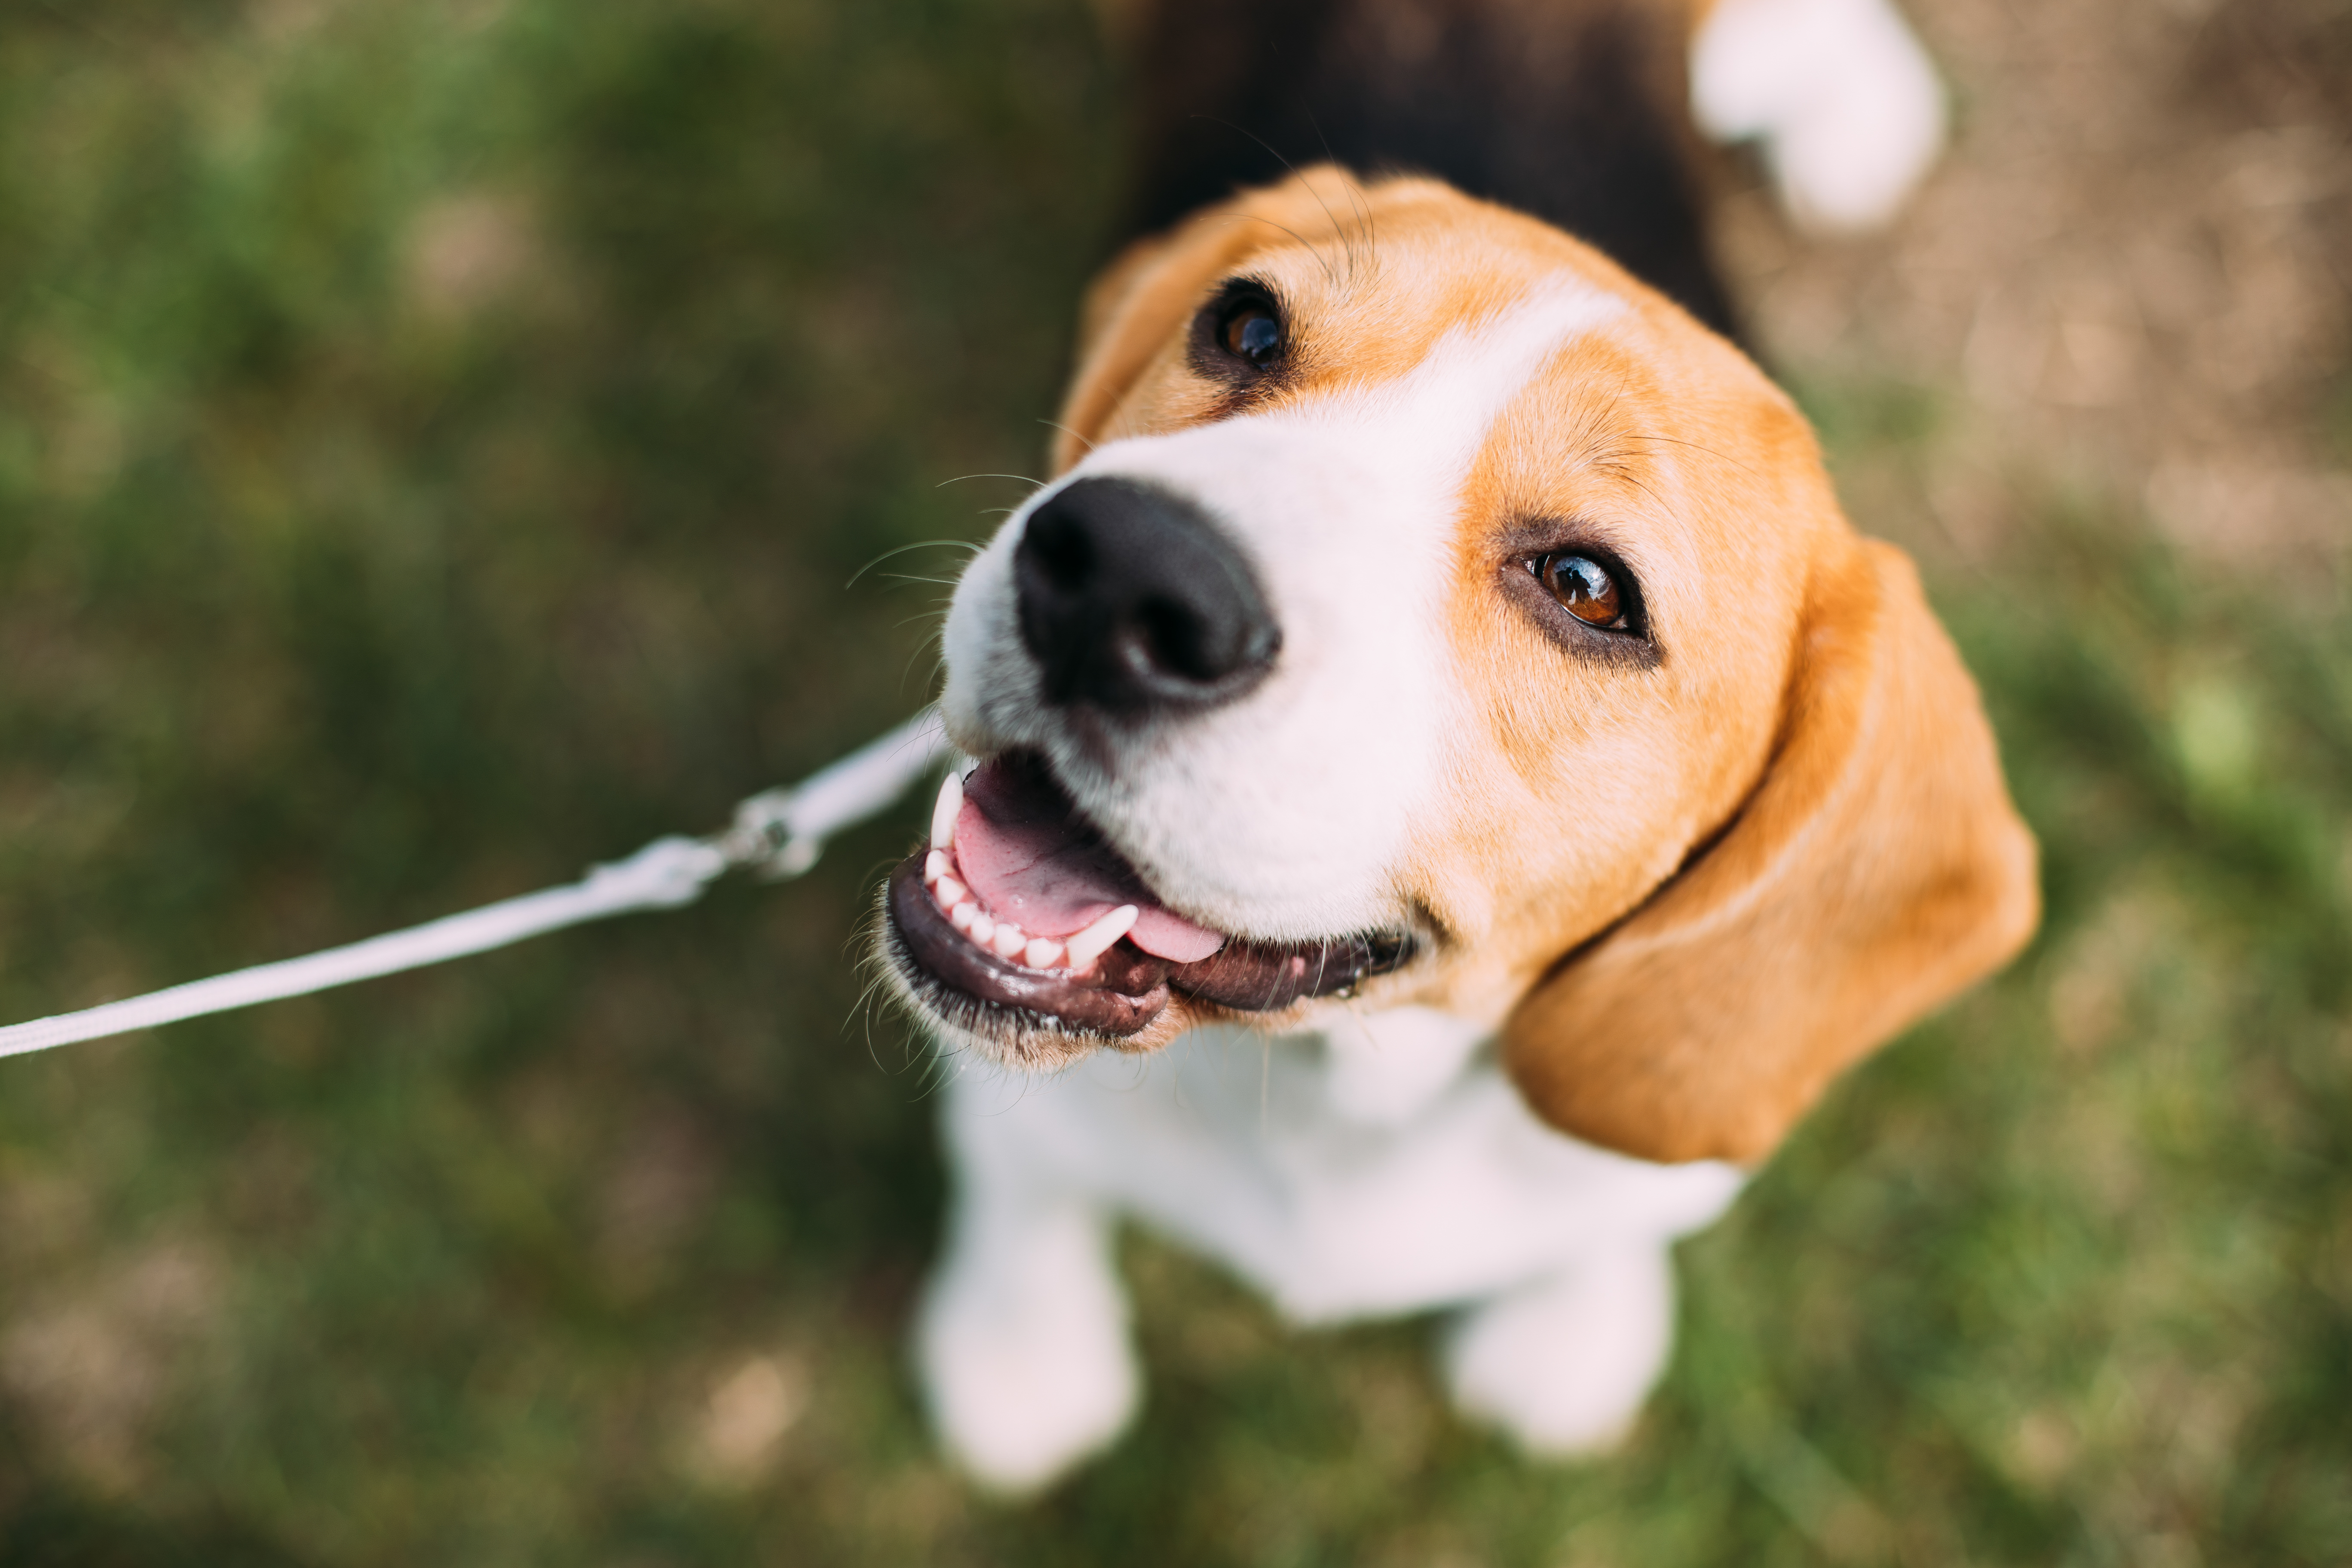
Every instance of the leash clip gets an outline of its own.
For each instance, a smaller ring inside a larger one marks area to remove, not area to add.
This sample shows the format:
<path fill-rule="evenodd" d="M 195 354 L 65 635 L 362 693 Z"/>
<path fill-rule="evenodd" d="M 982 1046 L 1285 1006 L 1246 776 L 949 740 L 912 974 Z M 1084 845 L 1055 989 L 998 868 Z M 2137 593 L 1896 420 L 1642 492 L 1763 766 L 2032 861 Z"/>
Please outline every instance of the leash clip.
<path fill-rule="evenodd" d="M 762 881 L 772 883 L 794 879 L 809 870 L 819 859 L 824 844 L 821 837 L 795 832 L 794 805 L 799 790 L 788 786 L 769 789 L 739 803 L 731 826 L 710 840 L 730 868 L 749 868 Z"/>
<path fill-rule="evenodd" d="M 739 803 L 730 826 L 709 840 L 732 868 L 745 868 L 769 883 L 787 880 L 803 874 L 816 863 L 827 839 L 902 796 L 917 781 L 948 764 L 953 755 L 936 709 L 928 708 L 890 732 L 793 785 L 769 788 Z"/>

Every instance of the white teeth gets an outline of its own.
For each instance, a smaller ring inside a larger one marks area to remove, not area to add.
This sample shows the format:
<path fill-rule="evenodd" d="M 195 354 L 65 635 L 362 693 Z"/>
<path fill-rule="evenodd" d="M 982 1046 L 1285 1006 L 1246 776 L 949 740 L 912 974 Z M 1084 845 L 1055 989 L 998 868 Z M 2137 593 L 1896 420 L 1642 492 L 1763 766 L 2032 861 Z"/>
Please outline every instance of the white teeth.
<path fill-rule="evenodd" d="M 1016 924 L 993 919 L 953 874 L 954 862 L 945 848 L 935 848 L 925 857 L 925 879 L 940 908 L 946 911 L 950 924 L 976 945 L 1039 970 L 1066 966 L 1075 971 L 1084 971 L 1132 928 L 1140 911 L 1131 904 L 1113 910 L 1066 942 L 1030 936 Z M 942 824 L 950 834 L 961 798 L 959 783 L 950 776 L 935 816 L 935 843 Z"/>
<path fill-rule="evenodd" d="M 951 769 L 943 781 L 933 812 L 929 845 L 934 851 L 945 851 L 953 845 L 956 820 L 961 809 L 963 798 L 962 779 Z"/>
<path fill-rule="evenodd" d="M 1124 905 L 1108 913 L 1066 941 L 1068 965 L 1074 970 L 1084 970 L 1131 929 L 1140 913 L 1138 906 Z"/>

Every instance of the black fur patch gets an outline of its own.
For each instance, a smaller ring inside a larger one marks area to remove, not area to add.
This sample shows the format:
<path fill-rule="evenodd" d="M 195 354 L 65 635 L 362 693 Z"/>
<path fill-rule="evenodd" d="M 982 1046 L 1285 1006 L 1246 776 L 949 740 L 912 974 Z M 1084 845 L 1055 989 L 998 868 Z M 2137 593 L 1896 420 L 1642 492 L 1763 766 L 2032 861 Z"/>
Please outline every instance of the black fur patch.
<path fill-rule="evenodd" d="M 1530 0 L 1158 0 L 1139 34 L 1139 175 L 1127 235 L 1158 232 L 1199 207 L 1327 157 L 1368 174 L 1418 172 L 1545 219 L 1591 243 L 1713 328 L 1737 339 L 1737 324 L 1706 249 L 1693 132 L 1687 121 L 1686 37 L 1660 10 L 1620 0 L 1535 4 Z"/>

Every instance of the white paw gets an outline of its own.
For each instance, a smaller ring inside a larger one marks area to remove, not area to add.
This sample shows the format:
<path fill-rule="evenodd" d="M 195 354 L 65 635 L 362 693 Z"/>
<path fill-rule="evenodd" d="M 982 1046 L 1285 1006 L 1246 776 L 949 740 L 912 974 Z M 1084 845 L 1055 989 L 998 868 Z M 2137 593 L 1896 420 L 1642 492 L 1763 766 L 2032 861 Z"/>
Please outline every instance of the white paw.
<path fill-rule="evenodd" d="M 1945 111 L 1942 89 L 1932 62 L 1889 0 L 1720 0 L 1693 40 L 1691 58 L 1692 108 L 1701 128 L 1725 142 L 1759 137 L 1784 205 L 1796 222 L 1819 232 L 1874 228 L 1889 221 L 1935 159 L 1944 141 Z"/>
<path fill-rule="evenodd" d="M 1574 1270 L 1502 1295 L 1466 1311 L 1455 1324 L 1445 1350 L 1445 1369 L 1457 1406 L 1500 1427 L 1532 1455 L 1570 1458 L 1606 1450 L 1627 1435 L 1668 1359 L 1673 1334 L 1674 1289 L 1671 1257 L 1661 1247 L 1648 1247 L 1592 1258 Z"/>
<path fill-rule="evenodd" d="M 1067 1211 L 1024 1217 L 1017 1226 L 972 1226 L 927 1289 L 917 1329 L 916 1357 L 934 1426 L 949 1454 L 983 1487 L 1011 1495 L 1034 1491 L 1110 1442 L 1127 1426 L 1138 1404 L 1139 1376 L 1127 1334 L 1127 1304 L 1110 1268 L 1102 1226 L 1090 1213 Z"/>

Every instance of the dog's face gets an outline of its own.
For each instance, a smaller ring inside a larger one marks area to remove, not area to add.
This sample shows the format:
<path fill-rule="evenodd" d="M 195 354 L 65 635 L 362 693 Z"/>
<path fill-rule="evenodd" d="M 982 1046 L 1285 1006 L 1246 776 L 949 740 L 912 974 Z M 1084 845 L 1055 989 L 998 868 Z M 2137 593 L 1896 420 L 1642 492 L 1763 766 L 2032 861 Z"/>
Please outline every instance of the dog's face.
<path fill-rule="evenodd" d="M 1837 1067 L 2012 950 L 2032 924 L 2031 847 L 2009 809 L 1973 693 L 1894 553 L 1847 529 L 1801 416 L 1741 355 L 1591 251 L 1549 227 L 1417 180 L 1360 190 L 1326 170 L 1206 214 L 1124 258 L 1097 287 L 1052 484 L 1031 500 L 965 573 L 946 626 L 948 731 L 982 766 L 945 799 L 932 849 L 900 868 L 886 904 L 886 952 L 905 993 L 950 1040 L 1007 1060 L 1052 1067 L 1105 1044 L 1150 1050 L 1205 1018 L 1249 1014 L 1288 1027 L 1336 997 L 1428 1004 L 1504 1023 L 1510 1065 L 1538 1109 L 1571 1131 L 1654 1156 L 1760 1155 Z"/>

